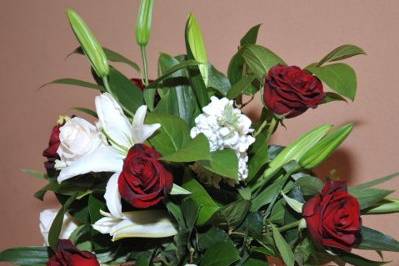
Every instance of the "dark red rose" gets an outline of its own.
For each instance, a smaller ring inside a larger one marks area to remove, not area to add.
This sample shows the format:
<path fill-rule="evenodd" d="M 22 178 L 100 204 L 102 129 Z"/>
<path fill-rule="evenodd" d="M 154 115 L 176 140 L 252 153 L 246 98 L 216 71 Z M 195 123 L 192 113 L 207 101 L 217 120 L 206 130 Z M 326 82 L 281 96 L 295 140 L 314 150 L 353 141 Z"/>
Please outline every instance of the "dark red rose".
<path fill-rule="evenodd" d="M 170 192 L 173 184 L 173 176 L 158 159 L 160 158 L 160 154 L 153 148 L 143 144 L 135 144 L 129 151 L 124 163 L 123 168 L 118 181 L 118 185 L 121 196 L 124 199 L 134 207 L 139 208 L 145 208 L 156 205 L 165 198 L 166 194 Z"/>
<path fill-rule="evenodd" d="M 61 125 L 57 125 L 52 128 L 48 146 L 43 152 L 42 155 L 47 158 L 47 160 L 44 164 L 45 167 L 49 175 L 55 170 L 54 168 L 55 160 L 60 158 L 58 157 L 57 151 L 60 144 L 59 133 L 60 135 L 60 129 Z"/>
<path fill-rule="evenodd" d="M 315 242 L 325 247 L 338 249 L 348 252 L 359 242 L 360 238 L 361 223 L 360 212 L 360 206 L 358 200 L 347 192 L 347 187 L 345 182 L 339 181 L 328 181 L 324 186 L 320 194 L 315 196 L 305 203 L 303 210 L 303 215 L 306 220 L 308 231 Z"/>
<path fill-rule="evenodd" d="M 323 85 L 319 79 L 308 72 L 303 70 L 296 66 L 288 66 L 278 65 L 271 68 L 269 71 L 265 81 L 263 98 L 265 104 L 269 110 L 276 114 L 285 116 L 287 118 L 291 118 L 299 115 L 306 111 L 309 108 L 316 108 L 321 103 L 324 98 Z"/>
<path fill-rule="evenodd" d="M 59 241 L 57 249 L 54 254 L 49 260 L 47 264 L 49 266 L 98 266 L 100 265 L 95 255 L 87 251 L 80 251 L 74 246 L 70 240 L 63 240 L 65 239 Z"/>

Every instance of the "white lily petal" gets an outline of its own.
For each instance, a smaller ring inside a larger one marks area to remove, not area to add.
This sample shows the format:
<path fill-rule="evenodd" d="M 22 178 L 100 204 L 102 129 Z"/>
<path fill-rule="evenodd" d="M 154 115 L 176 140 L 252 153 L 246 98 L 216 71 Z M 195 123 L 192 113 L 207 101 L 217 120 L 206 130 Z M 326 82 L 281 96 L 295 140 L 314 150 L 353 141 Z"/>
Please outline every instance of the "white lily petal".
<path fill-rule="evenodd" d="M 166 211 L 162 210 L 144 210 L 142 211 L 136 211 L 124 213 L 125 217 L 123 222 L 116 226 L 113 233 L 113 241 L 125 238 L 139 237 L 144 238 L 157 238 L 168 237 L 178 234 Z"/>
<path fill-rule="evenodd" d="M 59 210 L 60 209 L 46 209 L 39 213 L 40 214 L 39 218 L 40 222 L 39 227 L 44 240 L 44 245 L 48 245 L 48 235 L 52 224 Z M 71 216 L 67 214 L 65 214 L 63 220 L 62 228 L 60 234 L 60 239 L 68 239 L 74 230 L 78 227 L 77 225 L 73 220 Z"/>
<path fill-rule="evenodd" d="M 125 238 L 141 237 L 142 238 L 157 238 L 168 237 L 178 234 L 166 211 L 162 210 L 142 210 L 140 211 L 124 212 L 122 218 L 110 217 L 106 212 L 106 217 L 99 220 L 93 225 L 94 229 L 104 234 L 109 234 L 113 237 L 113 241 Z"/>
<path fill-rule="evenodd" d="M 73 162 L 68 166 L 61 169 L 60 173 L 57 179 L 60 184 L 63 181 L 79 175 L 84 174 L 91 172 L 120 172 L 122 169 L 124 156 L 117 151 L 113 148 L 102 143 L 96 148 L 96 149 L 77 160 Z"/>
<path fill-rule="evenodd" d="M 96 108 L 99 120 L 98 125 L 99 128 L 105 131 L 106 135 L 119 145 L 124 147 L 129 148 L 133 145 L 132 140 L 132 134 L 131 136 L 132 128 L 129 119 L 125 116 L 121 107 L 117 101 L 113 98 L 111 94 L 107 93 L 103 93 L 102 95 L 96 96 L 95 101 Z"/>
<path fill-rule="evenodd" d="M 106 191 L 104 195 L 106 202 L 107 207 L 113 217 L 117 218 L 121 218 L 122 216 L 122 209 L 121 198 L 118 187 L 118 181 L 120 173 L 121 172 L 115 172 L 110 178 L 106 186 Z"/>
<path fill-rule="evenodd" d="M 134 117 L 132 125 L 132 132 L 131 130 L 133 142 L 136 144 L 139 143 L 144 143 L 150 136 L 154 134 L 155 131 L 159 129 L 161 125 L 157 123 L 153 124 L 145 125 L 144 122 L 147 111 L 147 106 L 143 105 L 137 109 L 135 114 Z"/>

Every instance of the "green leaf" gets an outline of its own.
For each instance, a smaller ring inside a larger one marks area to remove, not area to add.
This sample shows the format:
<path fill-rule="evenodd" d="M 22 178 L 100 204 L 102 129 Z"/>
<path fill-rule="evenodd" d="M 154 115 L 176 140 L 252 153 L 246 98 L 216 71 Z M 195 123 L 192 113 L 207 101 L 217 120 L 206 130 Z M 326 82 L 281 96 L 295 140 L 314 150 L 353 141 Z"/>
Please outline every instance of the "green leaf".
<path fill-rule="evenodd" d="M 231 59 L 228 66 L 227 75 L 229 79 L 232 86 L 242 79 L 243 77 L 243 67 L 245 62 L 242 56 L 243 49 L 241 49 L 237 51 L 237 52 Z"/>
<path fill-rule="evenodd" d="M 137 64 L 119 53 L 112 50 L 108 48 L 103 47 L 103 49 L 108 60 L 109 61 L 118 63 L 122 63 L 126 64 L 130 66 L 138 72 L 140 72 L 140 68 Z M 80 46 L 71 53 L 81 54 L 84 55 L 84 53 Z"/>
<path fill-rule="evenodd" d="M 220 242 L 229 241 L 229 237 L 225 231 L 215 227 L 211 227 L 207 232 L 199 234 L 198 241 L 199 249 L 204 250 L 209 248 L 214 244 L 218 242 Z"/>
<path fill-rule="evenodd" d="M 190 232 L 192 231 L 198 218 L 200 208 L 192 198 L 185 198 L 182 202 L 181 207 L 182 213 L 184 217 L 186 228 Z"/>
<path fill-rule="evenodd" d="M 156 113 L 148 113 L 146 119 L 146 123 L 151 124 L 156 123 L 160 123 L 161 127 L 156 134 L 149 139 L 149 142 L 164 156 L 175 153 L 190 141 L 189 129 L 186 123 L 181 119 L 175 116 L 166 114 Z"/>
<path fill-rule="evenodd" d="M 187 195 L 191 194 L 191 192 L 183 188 L 176 184 L 173 184 L 172 189 L 169 194 L 172 195 Z"/>
<path fill-rule="evenodd" d="M 212 88 L 219 92 L 222 96 L 226 96 L 226 95 L 229 91 L 231 87 L 230 82 L 226 76 L 221 72 L 216 69 L 213 65 L 209 64 L 208 65 L 208 70 L 209 78 L 208 87 Z"/>
<path fill-rule="evenodd" d="M 100 214 L 100 210 L 106 210 L 106 206 L 105 202 L 102 201 L 92 194 L 89 195 L 88 203 L 88 207 L 91 223 L 93 224 L 100 219 L 104 217 Z"/>
<path fill-rule="evenodd" d="M 211 158 L 207 161 L 199 161 L 199 164 L 210 171 L 224 177 L 231 178 L 237 181 L 238 177 L 238 160 L 237 156 L 233 150 L 229 149 L 217 151 L 211 153 Z"/>
<path fill-rule="evenodd" d="M 68 78 L 61 78 L 63 79 L 58 79 L 47 83 L 41 86 L 42 87 L 52 84 L 72 85 L 77 86 L 84 87 L 97 90 L 104 91 L 104 88 L 101 86 L 94 83 L 86 82 L 88 81 L 83 81 L 78 79 Z"/>
<path fill-rule="evenodd" d="M 387 199 L 385 199 L 379 203 L 378 204 L 378 205 L 367 210 L 366 214 L 383 214 L 394 213 L 399 212 L 399 200 Z"/>
<path fill-rule="evenodd" d="M 17 247 L 19 248 L 14 248 L 3 250 L 0 254 L 0 261 L 12 263 L 16 265 L 44 265 L 48 262 L 50 255 L 50 251 L 48 247 Z"/>
<path fill-rule="evenodd" d="M 239 260 L 240 256 L 238 251 L 231 241 L 220 242 L 216 243 L 206 250 L 204 254 L 201 259 L 200 266 L 228 266 Z"/>
<path fill-rule="evenodd" d="M 300 187 L 302 191 L 305 196 L 313 195 L 317 194 L 321 191 L 323 187 L 323 183 L 320 179 L 309 175 L 305 175 L 305 176 L 300 177 L 296 182 Z"/>
<path fill-rule="evenodd" d="M 372 250 L 387 251 L 399 252 L 399 241 L 398 241 L 391 237 L 373 229 L 363 226 L 362 225 L 361 232 L 362 238 L 361 243 L 355 248 Z"/>
<path fill-rule="evenodd" d="M 241 199 L 236 201 L 235 201 L 228 204 L 219 209 L 212 218 L 213 222 L 225 224 L 230 228 L 232 226 L 238 226 L 243 221 L 247 214 L 249 210 L 250 206 L 250 201 Z"/>
<path fill-rule="evenodd" d="M 356 93 L 357 84 L 357 80 L 355 71 L 349 65 L 342 63 L 337 63 L 319 67 L 313 64 L 305 68 L 317 76 L 321 80 L 326 83 L 329 87 L 341 95 L 350 99 L 353 101 L 355 97 Z"/>
<path fill-rule="evenodd" d="M 372 187 L 383 183 L 389 181 L 394 178 L 399 176 L 399 172 L 383 177 L 366 182 L 353 187 L 355 189 L 362 189 Z"/>
<path fill-rule="evenodd" d="M 59 235 L 62 229 L 64 215 L 67 211 L 71 204 L 72 204 L 76 197 L 77 193 L 73 194 L 75 195 L 70 196 L 60 209 L 57 214 L 53 221 L 49 231 L 48 240 L 49 244 L 54 250 L 57 248 L 59 237 Z"/>
<path fill-rule="evenodd" d="M 303 206 L 304 204 L 293 198 L 291 198 L 286 195 L 282 192 L 281 193 L 282 195 L 287 204 L 296 212 L 298 213 L 302 213 Z"/>
<path fill-rule="evenodd" d="M 339 256 L 335 256 L 336 259 L 349 263 L 350 265 L 359 266 L 379 266 L 385 264 L 389 262 L 379 261 L 374 261 L 367 259 L 355 254 L 351 253 L 341 253 L 343 254 L 339 254 Z"/>
<path fill-rule="evenodd" d="M 227 98 L 232 99 L 236 98 L 237 97 L 242 94 L 242 93 L 247 87 L 251 86 L 251 83 L 255 80 L 256 76 L 254 75 L 248 75 L 250 76 L 245 76 L 240 80 L 234 84 L 228 92 L 227 94 Z"/>
<path fill-rule="evenodd" d="M 288 177 L 284 176 L 281 176 L 274 182 L 263 190 L 253 199 L 252 200 L 251 211 L 255 212 L 256 211 L 257 211 L 262 207 L 272 202 L 275 197 L 279 194 L 283 187 Z"/>
<path fill-rule="evenodd" d="M 284 262 L 287 266 L 294 266 L 295 262 L 295 260 L 293 252 L 290 246 L 289 245 L 280 233 L 278 229 L 273 225 L 272 226 L 272 231 L 274 240 L 277 248 Z"/>
<path fill-rule="evenodd" d="M 192 177 L 184 182 L 183 187 L 188 190 L 192 193 L 189 197 L 194 201 L 199 208 L 199 213 L 197 221 L 197 225 L 203 225 L 209 221 L 214 214 L 220 207 L 212 198 L 201 184 Z"/>
<path fill-rule="evenodd" d="M 242 56 L 244 58 L 245 62 L 252 71 L 258 78 L 262 80 L 265 76 L 271 67 L 280 64 L 286 64 L 283 60 L 270 50 L 264 47 L 257 45 L 247 45 L 242 48 L 243 49 Z"/>
<path fill-rule="evenodd" d="M 133 116 L 138 107 L 144 104 L 143 99 L 143 94 L 141 90 L 136 86 L 126 77 L 120 72 L 114 68 L 111 68 L 108 78 L 110 92 L 121 105 L 124 111 L 128 113 L 129 115 Z"/>
<path fill-rule="evenodd" d="M 47 174 L 46 174 L 42 172 L 31 169 L 21 169 L 22 172 L 29 175 L 39 179 L 47 179 Z"/>
<path fill-rule="evenodd" d="M 327 103 L 335 101 L 342 101 L 346 102 L 346 99 L 340 95 L 336 93 L 332 92 L 326 92 L 323 100 L 323 103 Z"/>
<path fill-rule="evenodd" d="M 200 134 L 194 138 L 195 139 L 190 140 L 174 153 L 163 156 L 161 159 L 166 161 L 173 162 L 192 162 L 202 160 L 211 160 L 211 155 L 209 149 L 209 144 L 208 140 L 204 134 Z"/>
<path fill-rule="evenodd" d="M 83 113 L 87 114 L 94 117 L 94 118 L 98 118 L 98 116 L 96 112 L 90 109 L 82 107 L 74 107 L 71 109 L 82 112 Z"/>
<path fill-rule="evenodd" d="M 394 192 L 394 190 L 387 190 L 372 188 L 367 188 L 361 189 L 353 187 L 351 187 L 348 192 L 358 199 L 359 202 L 362 210 L 373 206 L 383 200 L 385 197 Z"/>
<path fill-rule="evenodd" d="M 240 41 L 240 45 L 243 46 L 249 44 L 255 44 L 257 40 L 258 34 L 261 24 L 259 24 L 250 28 L 250 30 L 244 35 Z"/>
<path fill-rule="evenodd" d="M 67 14 L 69 21 L 74 33 L 82 48 L 84 52 L 89 59 L 91 64 L 98 76 L 103 78 L 108 75 L 110 71 L 106 56 L 102 48 L 87 25 L 79 15 L 72 9 L 68 9 Z"/>
<path fill-rule="evenodd" d="M 345 44 L 336 48 L 330 52 L 317 63 L 317 66 L 320 66 L 326 62 L 329 62 L 336 61 L 348 58 L 354 56 L 362 54 L 366 54 L 364 50 L 361 48 L 357 46 L 349 44 Z"/>

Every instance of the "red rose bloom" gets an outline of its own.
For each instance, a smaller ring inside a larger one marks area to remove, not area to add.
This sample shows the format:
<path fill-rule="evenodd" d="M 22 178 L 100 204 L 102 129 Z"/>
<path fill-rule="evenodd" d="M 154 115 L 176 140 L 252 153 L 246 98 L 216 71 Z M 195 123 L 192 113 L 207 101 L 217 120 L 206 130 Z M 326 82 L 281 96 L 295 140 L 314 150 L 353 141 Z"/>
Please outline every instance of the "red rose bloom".
<path fill-rule="evenodd" d="M 170 192 L 173 184 L 173 176 L 158 159 L 160 158 L 160 154 L 155 149 L 143 144 L 135 144 L 129 151 L 124 163 L 122 171 L 119 177 L 118 184 L 119 190 L 121 197 L 131 204 L 133 207 L 140 208 L 146 208 L 157 204 L 164 199 L 166 194 Z"/>
<path fill-rule="evenodd" d="M 310 73 L 301 69 L 296 66 L 288 66 L 278 65 L 271 68 L 269 71 L 265 81 L 263 98 L 265 104 L 269 110 L 278 115 L 283 115 L 287 118 L 291 118 L 299 115 L 306 111 L 309 108 L 316 108 L 322 101 L 324 97 L 323 87 L 321 81 Z"/>
<path fill-rule="evenodd" d="M 49 266 L 98 266 L 100 265 L 95 255 L 87 251 L 80 251 L 74 246 L 70 240 L 60 240 L 58 244 L 57 250 L 53 256 L 49 260 L 47 264 Z"/>
<path fill-rule="evenodd" d="M 315 196 L 305 203 L 303 210 L 303 215 L 306 220 L 308 231 L 315 242 L 320 244 L 325 247 L 338 249 L 349 252 L 353 246 L 357 244 L 360 239 L 361 222 L 360 213 L 360 206 L 358 200 L 347 192 L 347 188 L 345 183 L 341 181 L 328 181 L 320 194 Z"/>
<path fill-rule="evenodd" d="M 52 172 L 54 169 L 55 160 L 60 158 L 58 157 L 57 151 L 60 144 L 60 137 L 59 139 L 60 129 L 61 125 L 57 125 L 53 127 L 50 137 L 48 147 L 42 152 L 43 156 L 47 158 L 47 160 L 44 164 L 45 167 L 48 173 Z"/>

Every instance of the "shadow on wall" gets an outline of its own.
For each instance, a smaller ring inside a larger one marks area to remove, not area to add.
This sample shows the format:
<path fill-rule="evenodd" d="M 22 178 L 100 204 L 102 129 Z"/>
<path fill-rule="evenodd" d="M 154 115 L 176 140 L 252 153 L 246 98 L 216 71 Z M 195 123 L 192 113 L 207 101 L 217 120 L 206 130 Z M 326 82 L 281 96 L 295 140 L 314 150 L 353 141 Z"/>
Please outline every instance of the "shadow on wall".
<path fill-rule="evenodd" d="M 323 178 L 328 177 L 326 176 L 331 176 L 331 171 L 335 171 L 334 175 L 338 177 L 343 180 L 347 180 L 350 185 L 354 180 L 350 179 L 355 175 L 354 160 L 354 156 L 352 152 L 348 149 L 343 148 L 339 148 L 325 161 L 318 167 L 314 171 L 318 177 Z"/>

